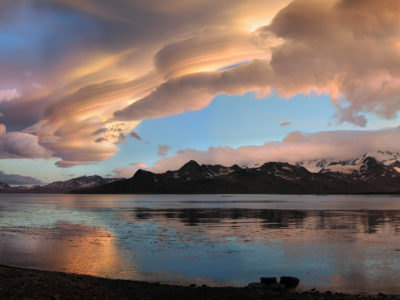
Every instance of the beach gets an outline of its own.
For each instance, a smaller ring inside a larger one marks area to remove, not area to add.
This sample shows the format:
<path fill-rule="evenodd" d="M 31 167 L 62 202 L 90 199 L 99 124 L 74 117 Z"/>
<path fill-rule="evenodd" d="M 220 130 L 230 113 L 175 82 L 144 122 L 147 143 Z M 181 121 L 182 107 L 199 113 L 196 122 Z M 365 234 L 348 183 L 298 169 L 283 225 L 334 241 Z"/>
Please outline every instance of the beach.
<path fill-rule="evenodd" d="M 36 270 L 4 266 L 0 266 L 0 299 L 7 299 L 222 299 L 234 300 L 239 299 L 313 299 L 317 300 L 327 299 L 400 299 L 400 295 L 360 295 L 340 293 L 329 291 L 321 293 L 317 291 L 298 291 L 291 289 L 269 288 L 260 284 L 251 284 L 245 287 L 214 287 L 190 285 L 189 286 L 167 285 L 154 282 L 148 282 L 110 279 L 77 274 Z"/>

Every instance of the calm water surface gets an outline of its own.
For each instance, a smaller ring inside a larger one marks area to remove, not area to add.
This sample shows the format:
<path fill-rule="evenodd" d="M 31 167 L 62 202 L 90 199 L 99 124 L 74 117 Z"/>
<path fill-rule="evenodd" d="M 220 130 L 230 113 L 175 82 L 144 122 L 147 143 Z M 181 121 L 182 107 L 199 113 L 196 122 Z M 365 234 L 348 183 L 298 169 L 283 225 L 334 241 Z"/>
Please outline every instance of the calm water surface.
<path fill-rule="evenodd" d="M 301 289 L 336 290 L 350 292 L 379 293 L 400 293 L 400 196 L 317 196 L 275 195 L 30 195 L 0 194 L 0 264 L 25 267 L 82 273 L 106 277 L 156 281 L 187 284 L 192 282 L 211 285 L 245 285 L 263 276 L 291 275 L 301 278 Z"/>

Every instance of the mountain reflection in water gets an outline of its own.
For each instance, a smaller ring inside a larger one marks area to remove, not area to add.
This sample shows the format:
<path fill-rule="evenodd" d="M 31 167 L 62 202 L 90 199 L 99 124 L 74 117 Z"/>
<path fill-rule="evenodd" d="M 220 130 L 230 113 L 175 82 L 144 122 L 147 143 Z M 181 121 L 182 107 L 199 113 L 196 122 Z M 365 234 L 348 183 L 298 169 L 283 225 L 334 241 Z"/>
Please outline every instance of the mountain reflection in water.
<path fill-rule="evenodd" d="M 232 228 L 236 228 L 241 219 L 246 221 L 252 220 L 257 223 L 261 222 L 263 228 L 276 229 L 284 229 L 289 228 L 298 229 L 306 227 L 313 230 L 340 230 L 358 230 L 364 233 L 374 233 L 380 228 L 386 225 L 390 227 L 396 232 L 400 231 L 400 211 L 370 211 L 366 210 L 362 211 L 311 211 L 287 210 L 233 209 L 173 209 L 155 210 L 142 208 L 138 208 L 129 212 L 125 211 L 124 215 L 129 217 L 134 220 L 144 220 L 151 219 L 158 220 L 167 219 L 179 220 L 182 224 L 190 226 L 197 226 L 205 223 L 214 224 L 223 223 L 228 220 L 232 224 Z"/>
<path fill-rule="evenodd" d="M 384 293 L 400 293 L 400 198 L 383 196 L 332 196 L 238 195 L 229 197 L 217 195 L 150 195 L 122 195 L 2 195 L 0 199 L 0 264 L 73 272 L 116 278 L 147 280 L 180 283 L 205 283 L 211 285 L 244 285 L 263 276 L 275 276 L 290 275 L 300 277 L 302 289 L 315 288 L 352 292 Z"/>

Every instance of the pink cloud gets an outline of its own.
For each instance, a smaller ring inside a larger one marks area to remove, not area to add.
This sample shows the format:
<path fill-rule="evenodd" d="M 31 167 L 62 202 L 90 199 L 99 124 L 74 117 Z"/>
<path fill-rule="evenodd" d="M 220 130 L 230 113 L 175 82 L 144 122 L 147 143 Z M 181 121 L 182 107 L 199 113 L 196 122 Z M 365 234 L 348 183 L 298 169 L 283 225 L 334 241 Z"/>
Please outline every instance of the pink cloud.
<path fill-rule="evenodd" d="M 21 97 L 21 93 L 16 89 L 15 88 L 13 89 L 0 90 L 0 103 L 3 102 L 11 101 L 13 100 Z"/>
<path fill-rule="evenodd" d="M 113 177 L 120 178 L 129 178 L 133 176 L 136 172 L 137 170 L 142 169 L 146 169 L 147 167 L 148 166 L 144 163 L 136 162 L 137 163 L 133 163 L 128 166 L 114 169 L 113 171 L 116 175 Z"/>
<path fill-rule="evenodd" d="M 4 124 L 0 124 L 0 155 L 4 158 L 51 158 L 53 153 L 49 150 L 40 145 L 38 136 L 33 135 L 28 133 L 22 132 L 11 132 L 7 133 L 6 128 Z"/>

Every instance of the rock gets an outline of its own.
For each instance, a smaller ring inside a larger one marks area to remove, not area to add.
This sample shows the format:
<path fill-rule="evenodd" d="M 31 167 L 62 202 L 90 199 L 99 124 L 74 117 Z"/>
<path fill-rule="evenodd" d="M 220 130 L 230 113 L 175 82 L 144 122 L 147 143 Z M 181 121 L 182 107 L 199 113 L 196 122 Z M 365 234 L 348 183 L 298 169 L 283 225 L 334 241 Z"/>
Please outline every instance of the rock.
<path fill-rule="evenodd" d="M 297 287 L 300 281 L 298 278 L 289 276 L 284 276 L 280 277 L 280 284 L 285 285 L 286 288 L 293 288 Z"/>
<path fill-rule="evenodd" d="M 273 284 L 276 284 L 277 282 L 277 278 L 275 277 L 261 277 L 260 280 L 261 283 L 267 286 L 269 286 Z"/>

